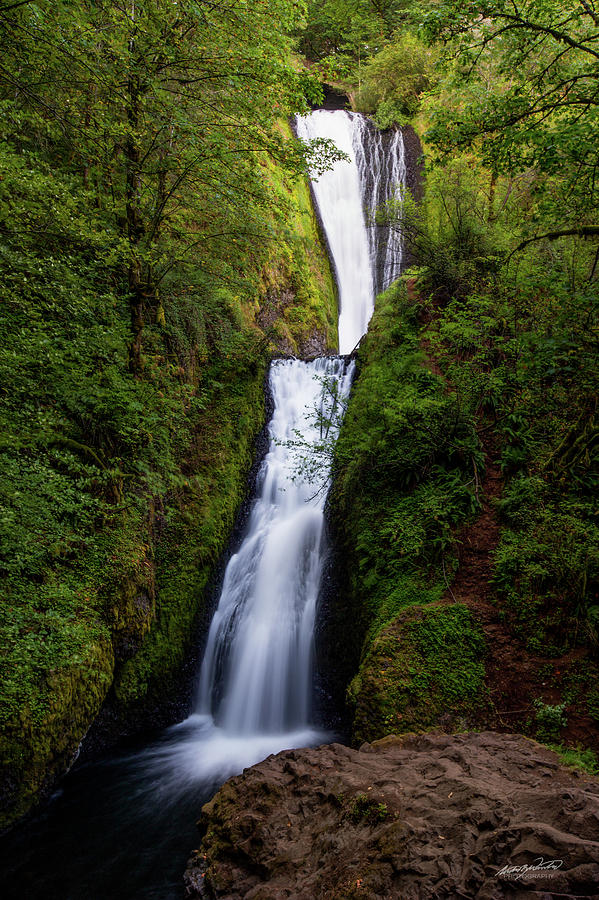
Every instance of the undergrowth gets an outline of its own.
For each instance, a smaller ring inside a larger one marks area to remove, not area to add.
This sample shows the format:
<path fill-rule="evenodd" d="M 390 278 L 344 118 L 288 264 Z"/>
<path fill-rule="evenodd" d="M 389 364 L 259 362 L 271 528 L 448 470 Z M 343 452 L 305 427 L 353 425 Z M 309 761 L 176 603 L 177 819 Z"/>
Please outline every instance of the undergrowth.
<path fill-rule="evenodd" d="M 364 640 L 360 670 L 349 688 L 349 698 L 354 711 L 354 739 L 369 740 L 395 730 L 407 730 L 431 724 L 448 709 L 465 715 L 484 691 L 483 644 L 479 631 L 465 607 L 438 605 L 452 578 L 457 563 L 458 527 L 475 516 L 480 508 L 478 489 L 484 459 L 475 428 L 475 411 L 428 368 L 420 342 L 418 309 L 407 297 L 405 280 L 399 281 L 378 298 L 374 318 L 360 351 L 359 372 L 336 448 L 332 510 L 348 561 L 348 586 L 353 602 L 353 653 Z"/>

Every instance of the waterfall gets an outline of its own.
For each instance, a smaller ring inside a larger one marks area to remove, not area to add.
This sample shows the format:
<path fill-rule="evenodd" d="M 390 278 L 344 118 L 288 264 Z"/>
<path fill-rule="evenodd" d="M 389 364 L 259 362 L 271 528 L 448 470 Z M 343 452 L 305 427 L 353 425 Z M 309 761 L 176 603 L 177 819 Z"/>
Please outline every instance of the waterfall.
<path fill-rule="evenodd" d="M 310 363 L 293 360 L 276 360 L 271 367 L 269 381 L 275 408 L 269 426 L 269 448 L 258 475 L 256 495 L 243 543 L 226 568 L 220 600 L 210 627 L 200 678 L 199 713 L 212 714 L 228 734 L 280 733 L 286 729 L 306 726 L 309 721 L 314 620 L 322 565 L 322 537 L 328 472 L 301 471 L 301 453 L 322 441 L 321 422 L 335 417 L 333 405 L 348 394 L 354 365 L 336 357 L 318 359 Z M 334 423 L 328 438 L 336 436 Z"/>
<path fill-rule="evenodd" d="M 358 146 L 356 157 L 363 197 L 367 206 L 367 218 L 371 221 L 368 230 L 370 255 L 375 295 L 386 289 L 400 274 L 403 264 L 402 240 L 398 231 L 372 221 L 375 209 L 382 207 L 395 196 L 397 191 L 405 188 L 407 177 L 405 150 L 401 129 L 384 132 L 379 131 L 369 119 L 356 113 L 353 117 L 355 141 Z"/>
<path fill-rule="evenodd" d="M 399 275 L 403 263 L 401 238 L 397 231 L 374 223 L 374 211 L 393 198 L 399 188 L 405 187 L 407 177 L 404 142 L 401 129 L 381 133 L 364 115 L 343 111 L 318 110 L 310 115 L 296 118 L 297 135 L 305 141 L 321 138 L 330 139 L 349 157 L 349 161 L 341 161 L 313 182 L 314 195 L 328 243 L 335 271 L 340 298 L 339 341 L 340 353 L 350 353 L 365 333 L 374 308 L 374 297 L 389 286 Z"/>
<path fill-rule="evenodd" d="M 340 306 L 339 315 L 339 351 L 343 354 L 351 353 L 365 332 L 374 309 L 374 286 L 369 243 L 363 209 L 362 190 L 356 156 L 361 146 L 354 138 L 354 119 L 350 114 L 340 111 L 332 112 L 319 110 L 308 116 L 296 118 L 297 135 L 307 141 L 317 138 L 328 138 L 349 157 L 349 161 L 341 161 L 313 183 L 318 209 L 329 246 L 338 286 Z"/>
<path fill-rule="evenodd" d="M 2 858 L 3 893 L 12 896 L 140 898 L 174 900 L 180 896 L 181 855 L 197 841 L 193 823 L 203 802 L 229 777 L 281 750 L 320 744 L 333 737 L 315 727 L 310 709 L 315 615 L 326 547 L 324 507 L 329 477 L 326 461 L 351 383 L 355 364 L 346 357 L 328 357 L 312 361 L 274 360 L 268 375 L 274 410 L 268 426 L 268 449 L 260 467 L 243 535 L 227 564 L 218 603 L 210 626 L 200 674 L 196 710 L 187 719 L 165 730 L 147 748 L 74 771 L 31 832 L 18 836 Z M 340 292 L 340 352 L 347 355 L 363 336 L 373 311 L 375 293 L 397 274 L 402 258 L 394 235 L 368 225 L 364 207 L 386 200 L 403 177 L 401 132 L 380 135 L 363 117 L 342 112 L 317 112 L 298 121 L 298 131 L 304 138 L 330 137 L 348 156 L 313 185 Z"/>
<path fill-rule="evenodd" d="M 315 182 L 314 191 L 336 274 L 340 298 L 339 332 L 340 356 L 311 360 L 274 360 L 268 377 L 274 410 L 268 426 L 268 450 L 260 468 L 250 512 L 239 547 L 227 562 L 218 603 L 208 631 L 194 715 L 173 729 L 174 740 L 147 755 L 151 771 L 170 769 L 179 786 L 186 780 L 219 781 L 274 752 L 325 740 L 327 736 L 313 728 L 310 709 L 315 614 L 325 552 L 324 510 L 329 474 L 326 466 L 314 465 L 325 445 L 336 437 L 339 415 L 350 388 L 355 364 L 346 358 L 365 333 L 374 308 L 374 293 L 397 275 L 401 264 L 401 247 L 390 230 L 367 226 L 366 203 L 383 203 L 405 179 L 401 131 L 381 135 L 363 116 L 342 112 L 317 111 L 297 120 L 297 134 L 306 140 L 329 137 L 348 156 Z M 161 778 L 167 797 L 173 785 Z"/>

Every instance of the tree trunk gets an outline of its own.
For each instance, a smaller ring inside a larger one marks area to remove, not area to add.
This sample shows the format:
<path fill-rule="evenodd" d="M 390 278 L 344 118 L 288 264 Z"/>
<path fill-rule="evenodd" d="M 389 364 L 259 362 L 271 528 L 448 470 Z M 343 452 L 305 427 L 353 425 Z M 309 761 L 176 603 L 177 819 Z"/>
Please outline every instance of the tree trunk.
<path fill-rule="evenodd" d="M 129 132 L 125 144 L 126 191 L 126 224 L 131 256 L 128 271 L 129 298 L 131 317 L 132 338 L 129 349 L 129 365 L 132 372 L 138 374 L 142 368 L 142 341 L 144 322 L 145 297 L 148 289 L 144 284 L 140 248 L 145 232 L 140 206 L 140 152 L 137 133 L 139 121 L 140 86 L 138 77 L 133 69 L 134 59 L 130 60 L 131 71 L 128 81 L 128 106 L 127 113 Z M 131 52 L 134 48 L 133 37 L 130 46 Z"/>

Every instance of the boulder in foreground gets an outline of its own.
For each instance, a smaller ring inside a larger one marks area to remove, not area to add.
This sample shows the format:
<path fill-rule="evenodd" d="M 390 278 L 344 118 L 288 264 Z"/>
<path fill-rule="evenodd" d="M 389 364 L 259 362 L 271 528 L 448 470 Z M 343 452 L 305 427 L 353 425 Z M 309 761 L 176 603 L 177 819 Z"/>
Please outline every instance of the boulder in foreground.
<path fill-rule="evenodd" d="M 424 900 L 428 898 L 505 898 L 599 897 L 599 782 L 564 768 L 554 753 L 525 737 L 488 732 L 456 735 L 429 734 L 387 738 L 356 750 L 337 744 L 310 749 L 281 752 L 227 782 L 203 810 L 200 825 L 204 833 L 202 846 L 191 858 L 186 875 L 187 898 L 246 900 Z M 517 872 L 511 867 L 533 867 Z"/>

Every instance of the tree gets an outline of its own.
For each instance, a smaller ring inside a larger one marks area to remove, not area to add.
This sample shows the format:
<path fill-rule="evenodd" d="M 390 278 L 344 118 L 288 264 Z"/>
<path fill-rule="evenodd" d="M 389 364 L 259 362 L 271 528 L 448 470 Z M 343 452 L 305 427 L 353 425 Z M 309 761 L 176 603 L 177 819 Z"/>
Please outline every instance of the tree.
<path fill-rule="evenodd" d="M 444 152 L 475 145 L 492 172 L 519 172 L 531 167 L 537 174 L 536 190 L 542 197 L 543 217 L 566 225 L 569 233 L 575 223 L 583 235 L 596 226 L 597 178 L 599 163 L 599 16 L 593 0 L 563 3 L 556 0 L 473 0 L 464 4 L 451 0 L 430 7 L 423 18 L 423 29 L 428 38 L 444 42 L 451 69 L 442 104 L 438 104 L 428 138 Z M 545 233 L 562 230 L 545 227 Z"/>
<path fill-rule="evenodd" d="M 344 75 L 381 48 L 389 38 L 404 16 L 406 0 L 323 0 L 309 0 L 305 24 L 300 31 L 300 49 L 308 59 L 327 63 L 334 69 Z"/>
<path fill-rule="evenodd" d="M 375 120 L 380 128 L 387 128 L 396 123 L 400 124 L 417 113 L 422 93 L 429 88 L 434 52 L 413 34 L 407 31 L 400 31 L 395 35 L 394 39 L 368 62 L 364 68 L 362 86 L 357 98 L 357 108 L 368 113 L 375 113 Z"/>
<path fill-rule="evenodd" d="M 117 253 L 126 276 L 131 315 L 130 363 L 132 371 L 141 372 L 144 323 L 160 321 L 163 314 L 159 287 L 173 266 L 200 265 L 218 276 L 235 255 L 230 246 L 246 247 L 271 237 L 262 224 L 261 210 L 273 204 L 258 165 L 260 154 L 269 153 L 294 172 L 305 169 L 304 149 L 296 141 L 285 141 L 276 126 L 277 118 L 306 107 L 306 93 L 314 92 L 314 82 L 290 66 L 291 30 L 296 26 L 302 6 L 287 0 L 272 0 L 269 5 L 207 0 L 126 0 L 73 3 L 69 1 L 9 4 L 0 5 L 0 39 L 4 48 L 0 71 L 0 96 L 4 105 L 3 131 L 16 150 L 61 162 L 82 176 L 94 194 L 96 208 L 105 210 L 117 225 L 121 238 Z"/>

